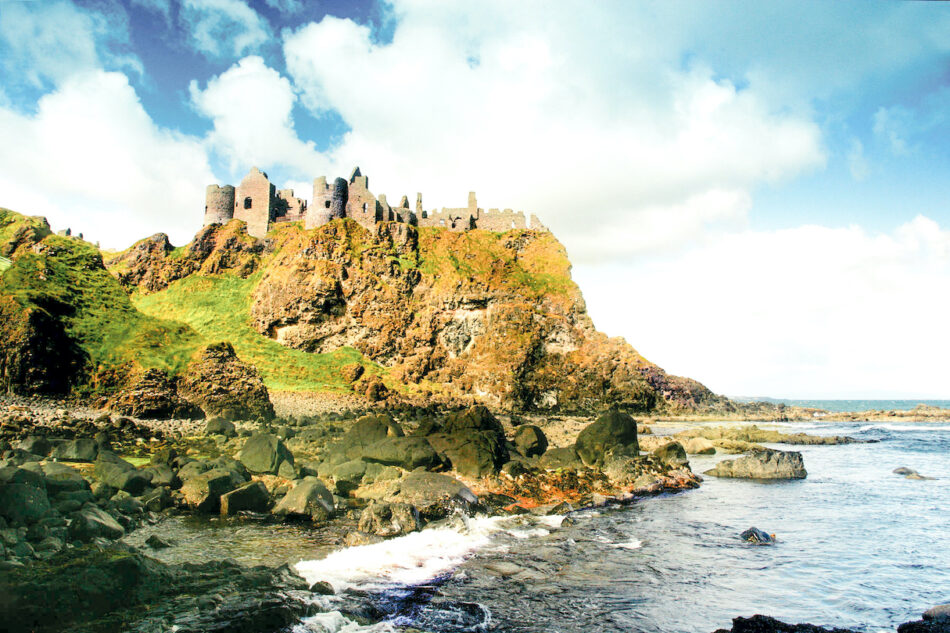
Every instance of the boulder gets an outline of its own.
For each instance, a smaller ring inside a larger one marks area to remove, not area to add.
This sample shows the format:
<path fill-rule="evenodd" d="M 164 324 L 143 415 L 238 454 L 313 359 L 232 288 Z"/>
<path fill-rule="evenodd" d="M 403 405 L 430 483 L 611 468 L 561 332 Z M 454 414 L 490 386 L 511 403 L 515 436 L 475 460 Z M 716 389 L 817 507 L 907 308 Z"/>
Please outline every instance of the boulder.
<path fill-rule="evenodd" d="M 45 436 L 28 436 L 18 443 L 17 448 L 39 456 L 48 456 L 52 450 L 52 445 Z"/>
<path fill-rule="evenodd" d="M 215 416 L 208 420 L 205 426 L 205 435 L 222 435 L 229 438 L 236 437 L 237 433 L 234 423 L 219 416 Z"/>
<path fill-rule="evenodd" d="M 254 433 L 245 443 L 239 454 L 239 459 L 250 472 L 260 474 L 277 474 L 282 462 L 289 462 L 293 464 L 293 456 L 281 440 L 274 435 L 266 433 Z"/>
<path fill-rule="evenodd" d="M 89 482 L 74 468 L 63 464 L 52 462 L 42 463 L 41 470 L 46 480 L 46 486 L 48 494 L 54 496 L 60 492 L 81 490 L 90 488 Z"/>
<path fill-rule="evenodd" d="M 922 619 L 928 621 L 941 621 L 950 622 L 950 604 L 943 604 L 941 605 L 937 605 L 929 609 L 922 614 Z"/>
<path fill-rule="evenodd" d="M 182 465 L 178 471 L 178 476 L 182 482 L 208 471 L 212 469 L 212 467 L 208 462 L 199 460 L 192 460 Z"/>
<path fill-rule="evenodd" d="M 426 438 L 437 451 L 445 455 L 459 474 L 470 477 L 481 477 L 497 473 L 503 464 L 509 460 L 509 455 L 503 436 L 493 431 L 473 431 L 469 430 L 450 434 L 432 434 Z"/>
<path fill-rule="evenodd" d="M 144 419 L 159 419 L 182 418 L 192 419 L 204 417 L 201 409 L 190 403 L 180 396 L 174 383 L 163 370 L 156 369 L 148 369 L 141 376 L 111 399 L 107 405 L 110 410 L 118 414 Z"/>
<path fill-rule="evenodd" d="M 245 419 L 273 419 L 275 414 L 267 389 L 257 369 L 239 359 L 230 343 L 222 342 L 207 345 L 189 365 L 179 387 L 179 391 L 185 399 L 201 408 L 207 416 L 219 416 L 228 420 Z"/>
<path fill-rule="evenodd" d="M 684 440 L 683 447 L 688 455 L 711 455 L 716 453 L 716 448 L 712 441 L 705 438 L 697 437 Z"/>
<path fill-rule="evenodd" d="M 11 466 L 0 468 L 0 484 L 27 484 L 46 492 L 46 483 L 45 478 L 40 468 L 30 468 Z"/>
<path fill-rule="evenodd" d="M 418 511 L 411 505 L 404 503 L 374 503 L 363 510 L 358 523 L 358 529 L 362 532 L 384 537 L 389 537 L 407 534 L 420 529 L 421 525 Z"/>
<path fill-rule="evenodd" d="M 280 516 L 305 517 L 317 522 L 328 520 L 334 509 L 333 495 L 320 480 L 313 478 L 305 478 L 297 483 L 272 510 L 273 514 Z"/>
<path fill-rule="evenodd" d="M 159 486 L 141 496 L 142 503 L 147 510 L 151 512 L 160 512 L 165 509 L 174 505 L 174 501 L 171 495 L 169 488 L 163 486 Z"/>
<path fill-rule="evenodd" d="M 551 470 L 562 468 L 576 468 L 582 466 L 583 464 L 574 446 L 548 449 L 541 457 L 538 464 L 543 468 Z"/>
<path fill-rule="evenodd" d="M 443 518 L 457 511 L 468 512 L 478 501 L 477 497 L 463 484 L 454 478 L 446 475 L 418 470 L 411 473 L 404 479 L 398 482 L 398 491 L 387 501 L 405 503 L 417 508 L 423 520 L 428 521 Z"/>
<path fill-rule="evenodd" d="M 676 468 L 689 466 L 687 453 L 682 445 L 678 441 L 673 441 L 664 444 L 652 452 L 652 455 L 663 464 Z"/>
<path fill-rule="evenodd" d="M 54 448 L 51 455 L 53 458 L 61 461 L 80 462 L 92 462 L 96 459 L 98 452 L 98 446 L 94 439 L 88 438 L 77 438 L 79 439 L 69 440 L 61 443 Z"/>
<path fill-rule="evenodd" d="M 69 534 L 70 539 L 86 542 L 98 537 L 114 540 L 124 536 L 125 530 L 112 516 L 103 510 L 93 505 L 86 506 L 70 515 Z"/>
<path fill-rule="evenodd" d="M 734 460 L 724 460 L 703 474 L 729 478 L 774 479 L 804 479 L 807 475 L 800 452 L 784 451 L 764 449 L 739 458 Z"/>
<path fill-rule="evenodd" d="M 760 529 L 753 527 L 751 527 L 740 534 L 740 538 L 745 541 L 753 544 L 762 545 L 770 544 L 774 543 L 774 537 L 768 533 Z"/>
<path fill-rule="evenodd" d="M 519 453 L 525 457 L 536 457 L 541 455 L 547 450 L 548 442 L 546 437 L 541 429 L 534 425 L 522 425 L 517 428 L 513 437 L 512 441 Z"/>
<path fill-rule="evenodd" d="M 489 432 L 498 436 L 500 440 L 504 440 L 504 430 L 501 424 L 484 405 L 476 405 L 465 410 L 448 414 L 443 423 L 443 432 L 447 434 L 460 434 L 464 435 L 479 432 Z"/>
<path fill-rule="evenodd" d="M 95 473 L 99 481 L 114 488 L 136 495 L 140 494 L 149 486 L 152 479 L 151 473 L 137 470 L 132 464 L 122 459 L 116 453 L 104 450 L 99 452 L 95 465 Z"/>
<path fill-rule="evenodd" d="M 342 456 L 339 462 L 361 458 L 367 448 L 388 437 L 402 437 L 404 434 L 399 424 L 387 415 L 370 415 L 359 418 L 337 443 L 329 448 L 330 453 Z"/>
<path fill-rule="evenodd" d="M 181 488 L 181 492 L 187 504 L 202 512 L 217 513 L 220 508 L 220 497 L 234 489 L 243 482 L 231 471 L 219 468 L 215 468 L 185 480 Z"/>
<path fill-rule="evenodd" d="M 151 486 L 162 486 L 174 489 L 180 487 L 181 481 L 175 471 L 168 464 L 156 464 L 142 469 L 142 473 L 151 477 Z"/>
<path fill-rule="evenodd" d="M 602 415 L 594 422 L 583 429 L 577 437 L 575 448 L 580 459 L 588 466 L 597 466 L 602 465 L 608 451 L 634 456 L 638 455 L 637 428 L 636 422 L 629 414 L 613 409 Z"/>
<path fill-rule="evenodd" d="M 269 509 L 271 502 L 271 497 L 265 485 L 259 481 L 254 481 L 243 485 L 230 492 L 222 495 L 220 501 L 220 511 L 222 515 L 233 515 L 242 511 L 259 512 L 265 512 Z"/>
<path fill-rule="evenodd" d="M 13 523 L 29 524 L 37 521 L 50 511 L 51 507 L 45 490 L 33 485 L 22 483 L 8 483 L 0 486 L 0 516 Z"/>
<path fill-rule="evenodd" d="M 412 436 L 404 437 L 388 437 L 380 440 L 365 448 L 362 456 L 362 460 L 393 466 L 397 466 L 410 471 L 420 467 L 431 469 L 441 466 L 442 461 L 427 439 L 423 437 Z"/>

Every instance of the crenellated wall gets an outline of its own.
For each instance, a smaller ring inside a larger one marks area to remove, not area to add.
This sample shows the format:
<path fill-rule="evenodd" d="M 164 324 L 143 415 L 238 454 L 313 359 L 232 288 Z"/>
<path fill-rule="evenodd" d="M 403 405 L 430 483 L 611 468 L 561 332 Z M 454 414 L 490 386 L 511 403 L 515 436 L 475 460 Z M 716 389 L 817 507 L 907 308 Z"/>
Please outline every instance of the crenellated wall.
<path fill-rule="evenodd" d="M 468 207 L 426 211 L 423 207 L 421 193 L 417 193 L 415 209 L 411 209 L 408 197 L 403 195 L 397 207 L 390 205 L 384 193 L 377 198 L 369 189 L 368 179 L 356 166 L 349 179 L 336 178 L 330 186 L 325 176 L 314 179 L 312 204 L 308 205 L 306 201 L 296 197 L 291 189 L 276 190 L 264 173 L 254 166 L 237 187 L 210 185 L 206 193 L 205 224 L 224 223 L 233 218 L 247 221 L 249 234 L 263 238 L 273 223 L 303 220 L 307 229 L 316 228 L 338 218 L 350 218 L 370 229 L 375 229 L 376 222 L 387 221 L 429 227 L 440 227 L 455 231 L 481 229 L 500 232 L 516 229 L 548 230 L 534 215 L 530 215 L 530 224 L 522 211 L 478 208 L 475 191 L 468 194 Z"/>

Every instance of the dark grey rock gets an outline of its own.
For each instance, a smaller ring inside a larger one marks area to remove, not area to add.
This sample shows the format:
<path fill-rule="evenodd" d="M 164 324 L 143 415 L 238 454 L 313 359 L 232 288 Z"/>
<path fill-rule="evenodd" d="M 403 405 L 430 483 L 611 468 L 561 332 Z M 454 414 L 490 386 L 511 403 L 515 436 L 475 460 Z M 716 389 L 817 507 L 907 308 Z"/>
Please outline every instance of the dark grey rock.
<path fill-rule="evenodd" d="M 259 481 L 254 481 L 243 485 L 221 496 L 220 511 L 222 515 L 233 515 L 243 511 L 248 511 L 262 513 L 268 510 L 272 501 L 270 494 L 265 485 Z"/>
<path fill-rule="evenodd" d="M 205 435 L 222 435 L 229 438 L 236 437 L 237 435 L 235 423 L 218 416 L 216 416 L 209 419 L 205 426 Z"/>
<path fill-rule="evenodd" d="M 689 465 L 687 454 L 684 447 L 678 441 L 673 441 L 659 447 L 652 452 L 652 455 L 662 463 L 675 468 L 681 467 Z"/>
<path fill-rule="evenodd" d="M 421 467 L 428 469 L 436 468 L 442 465 L 442 461 L 430 443 L 424 437 L 412 436 L 388 437 L 380 440 L 365 448 L 362 455 L 362 460 L 393 466 L 397 466 L 409 470 Z"/>
<path fill-rule="evenodd" d="M 296 482 L 295 486 L 284 496 L 273 509 L 272 513 L 279 516 L 302 517 L 309 518 L 314 521 L 326 521 L 334 510 L 334 504 L 333 495 L 319 479 L 307 478 Z"/>
<path fill-rule="evenodd" d="M 517 428 L 513 437 L 512 441 L 520 454 L 525 457 L 536 457 L 541 455 L 547 450 L 548 442 L 546 437 L 541 429 L 534 425 L 522 425 Z"/>
<path fill-rule="evenodd" d="M 34 454 L 42 456 L 48 456 L 52 450 L 52 445 L 45 436 L 29 436 L 19 442 L 17 448 L 28 452 Z"/>
<path fill-rule="evenodd" d="M 753 527 L 751 527 L 740 534 L 740 538 L 750 543 L 761 545 L 773 544 L 774 540 L 773 536 L 763 530 Z"/>
<path fill-rule="evenodd" d="M 66 441 L 56 446 L 52 451 L 51 456 L 55 459 L 63 461 L 82 462 L 94 462 L 98 454 L 98 447 L 94 439 L 88 438 L 80 438 Z"/>
<path fill-rule="evenodd" d="M 73 540 L 88 542 L 98 537 L 114 540 L 123 537 L 126 531 L 112 516 L 103 510 L 93 505 L 89 505 L 75 512 L 70 516 L 69 537 Z"/>
<path fill-rule="evenodd" d="M 539 459 L 539 465 L 546 469 L 552 470 L 562 468 L 576 468 L 584 465 L 574 447 L 574 446 L 548 449 Z"/>
<path fill-rule="evenodd" d="M 613 409 L 598 417 L 596 421 L 584 428 L 577 437 L 575 448 L 578 455 L 585 465 L 592 466 L 598 466 L 603 464 L 607 451 L 617 454 L 619 449 L 629 456 L 634 456 L 638 455 L 637 426 L 636 422 L 629 414 Z"/>
<path fill-rule="evenodd" d="M 255 433 L 246 442 L 239 455 L 239 459 L 250 472 L 260 474 L 276 474 L 279 469 L 281 462 L 287 461 L 293 464 L 293 456 L 281 440 L 274 435 L 266 433 Z"/>
<path fill-rule="evenodd" d="M 373 503 L 363 510 L 358 523 L 358 529 L 362 532 L 384 537 L 392 537 L 407 534 L 422 529 L 418 509 L 406 503 Z"/>
<path fill-rule="evenodd" d="M 23 483 L 12 483 L 0 485 L 0 515 L 12 523 L 20 523 L 27 524 L 36 522 L 50 511 L 51 507 L 46 492 L 36 486 Z"/>
<path fill-rule="evenodd" d="M 478 501 L 477 496 L 461 482 L 447 475 L 418 470 L 411 473 L 404 479 L 398 482 L 399 490 L 387 501 L 405 503 L 417 508 L 422 519 L 426 521 L 441 519 L 457 511 L 469 512 Z"/>
<path fill-rule="evenodd" d="M 202 512 L 217 513 L 220 508 L 220 500 L 221 496 L 233 490 L 244 482 L 232 471 L 216 468 L 190 478 L 184 481 L 181 490 L 184 500 L 187 504 Z"/>

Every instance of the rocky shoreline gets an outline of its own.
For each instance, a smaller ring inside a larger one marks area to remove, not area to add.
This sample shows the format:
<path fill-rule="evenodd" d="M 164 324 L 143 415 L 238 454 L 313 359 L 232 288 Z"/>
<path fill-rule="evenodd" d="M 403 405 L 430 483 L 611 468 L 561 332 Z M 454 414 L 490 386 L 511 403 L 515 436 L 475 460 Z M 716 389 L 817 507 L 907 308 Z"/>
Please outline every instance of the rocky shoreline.
<path fill-rule="evenodd" d="M 164 564 L 121 540 L 143 525 L 159 526 L 173 516 L 224 517 L 276 525 L 291 522 L 329 533 L 339 546 L 363 545 L 442 525 L 456 516 L 501 516 L 565 514 L 584 508 L 631 503 L 644 497 L 696 488 L 702 480 L 689 469 L 688 454 L 743 453 L 758 466 L 710 475 L 761 478 L 806 476 L 787 465 L 801 465 L 800 453 L 765 449 L 760 443 L 833 444 L 854 442 L 853 438 L 789 435 L 752 426 L 687 429 L 670 436 L 656 436 L 625 412 L 613 408 L 598 417 L 537 420 L 494 414 L 482 405 L 449 411 L 407 407 L 397 410 L 325 409 L 314 415 L 279 416 L 272 420 L 144 420 L 113 416 L 89 408 L 64 406 L 61 402 L 6 398 L 0 406 L 0 608 L 16 631 L 115 630 L 120 622 L 123 630 L 280 630 L 317 609 L 310 596 L 333 589 L 318 582 L 310 587 L 288 568 L 250 568 L 227 561 L 197 564 Z M 145 542 L 150 549 L 175 545 L 155 534 Z M 192 596 L 183 604 L 174 600 L 182 593 Z"/>

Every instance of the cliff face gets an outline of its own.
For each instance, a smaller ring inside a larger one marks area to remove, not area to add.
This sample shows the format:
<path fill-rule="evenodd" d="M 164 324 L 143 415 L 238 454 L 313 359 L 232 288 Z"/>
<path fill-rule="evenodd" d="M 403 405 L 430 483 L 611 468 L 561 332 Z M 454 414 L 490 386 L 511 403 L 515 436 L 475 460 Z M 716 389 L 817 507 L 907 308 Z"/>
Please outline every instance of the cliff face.
<path fill-rule="evenodd" d="M 180 290 L 189 278 L 230 276 L 243 279 L 247 322 L 258 334 L 287 348 L 313 355 L 354 348 L 379 366 L 390 388 L 400 391 L 473 399 L 501 409 L 584 410 L 619 402 L 642 411 L 660 406 L 687 408 L 716 405 L 722 401 L 696 381 L 667 375 L 621 339 L 609 339 L 594 329 L 578 287 L 570 278 L 570 265 L 563 247 L 550 233 L 519 230 L 497 233 L 477 230 L 461 233 L 382 222 L 372 232 L 349 220 L 337 220 L 311 232 L 291 223 L 271 232 L 266 240 L 249 239 L 240 222 L 204 228 L 187 248 L 173 250 L 162 235 L 145 240 L 107 263 L 124 287 L 140 296 L 153 295 L 146 303 L 161 311 L 163 292 L 185 296 Z"/>

